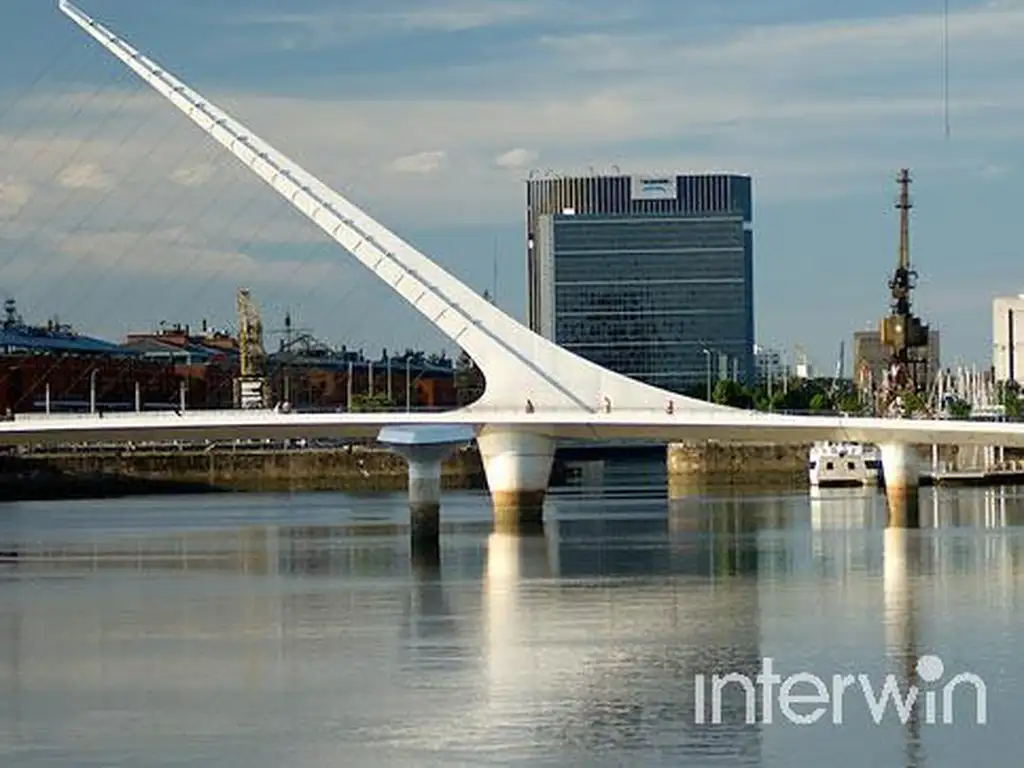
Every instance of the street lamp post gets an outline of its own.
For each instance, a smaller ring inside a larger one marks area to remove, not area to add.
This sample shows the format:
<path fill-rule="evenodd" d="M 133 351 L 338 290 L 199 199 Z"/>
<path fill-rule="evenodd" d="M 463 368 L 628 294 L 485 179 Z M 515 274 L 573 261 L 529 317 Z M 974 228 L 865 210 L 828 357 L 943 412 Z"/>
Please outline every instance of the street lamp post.
<path fill-rule="evenodd" d="M 96 383 L 98 370 L 94 368 L 90 374 L 90 390 L 89 409 L 90 413 L 95 413 L 97 409 L 97 394 L 96 389 L 97 385 Z"/>
<path fill-rule="evenodd" d="M 711 400 L 712 387 L 711 380 L 712 373 L 711 370 L 711 351 L 707 348 L 702 348 L 706 358 L 706 398 L 709 403 Z"/>

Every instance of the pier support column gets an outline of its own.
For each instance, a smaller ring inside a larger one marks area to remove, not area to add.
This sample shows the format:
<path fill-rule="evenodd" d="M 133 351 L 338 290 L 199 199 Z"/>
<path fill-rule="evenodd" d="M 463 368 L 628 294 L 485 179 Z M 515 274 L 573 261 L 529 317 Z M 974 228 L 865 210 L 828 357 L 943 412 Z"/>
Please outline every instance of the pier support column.
<path fill-rule="evenodd" d="M 378 435 L 378 441 L 407 460 L 409 469 L 408 486 L 410 513 L 410 535 L 414 558 L 427 553 L 436 552 L 439 545 L 442 463 L 459 448 L 469 443 L 475 435 L 471 426 L 430 425 L 428 426 L 384 427 Z"/>
<path fill-rule="evenodd" d="M 879 445 L 881 454 L 884 482 L 888 508 L 888 525 L 894 527 L 906 527 L 915 528 L 919 526 L 919 457 L 915 445 L 903 443 L 888 443 Z"/>
<path fill-rule="evenodd" d="M 555 440 L 547 435 L 488 426 L 476 437 L 493 503 L 495 529 L 501 531 L 526 531 L 543 529 L 543 505 L 550 477 L 555 447 Z"/>
<path fill-rule="evenodd" d="M 442 484 L 442 462 L 459 446 L 447 446 L 444 452 L 439 451 L 432 457 L 408 457 L 408 492 L 410 515 L 410 555 L 414 570 L 418 572 L 437 570 L 440 565 L 440 515 Z"/>
<path fill-rule="evenodd" d="M 440 514 L 442 461 L 455 450 L 456 446 L 446 446 L 443 450 L 418 448 L 414 451 L 404 452 L 408 462 L 408 493 L 410 513 L 410 536 L 415 541 L 437 540 L 440 532 Z"/>

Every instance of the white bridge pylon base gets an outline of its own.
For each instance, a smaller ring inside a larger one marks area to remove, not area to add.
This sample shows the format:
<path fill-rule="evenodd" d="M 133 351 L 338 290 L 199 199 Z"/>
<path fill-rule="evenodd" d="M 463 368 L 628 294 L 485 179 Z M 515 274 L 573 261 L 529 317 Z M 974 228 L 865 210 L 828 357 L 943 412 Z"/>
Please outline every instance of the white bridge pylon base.
<path fill-rule="evenodd" d="M 553 437 L 526 431 L 484 427 L 478 435 L 470 425 L 390 426 L 380 430 L 377 441 L 407 459 L 409 474 L 410 536 L 414 546 L 429 542 L 436 542 L 439 536 L 442 487 L 442 463 L 459 449 L 476 439 L 493 503 L 495 529 L 507 531 L 532 530 L 542 526 L 544 501 L 552 468 L 555 445 Z"/>
<path fill-rule="evenodd" d="M 436 425 L 432 426 L 385 426 L 378 435 L 378 441 L 406 459 L 408 464 L 408 486 L 410 517 L 410 538 L 414 549 L 424 545 L 436 547 L 440 531 L 440 515 L 442 488 L 442 464 L 460 448 L 471 442 L 475 437 L 473 428 L 468 425 Z"/>
<path fill-rule="evenodd" d="M 551 473 L 555 448 L 555 438 L 540 433 L 486 426 L 476 437 L 493 504 L 495 528 L 504 531 L 523 531 L 534 530 L 542 526 L 544 502 Z"/>
<path fill-rule="evenodd" d="M 883 479 L 888 510 L 888 525 L 892 527 L 901 527 L 916 528 L 919 524 L 919 501 L 920 461 L 916 445 L 904 443 L 883 443 L 879 445 L 882 462 Z"/>

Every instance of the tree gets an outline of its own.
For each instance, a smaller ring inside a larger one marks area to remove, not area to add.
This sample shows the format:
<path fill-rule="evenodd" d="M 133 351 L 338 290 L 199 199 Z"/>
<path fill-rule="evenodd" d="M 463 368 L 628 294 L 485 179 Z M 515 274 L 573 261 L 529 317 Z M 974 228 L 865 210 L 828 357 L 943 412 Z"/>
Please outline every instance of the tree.
<path fill-rule="evenodd" d="M 813 412 L 833 411 L 833 405 L 827 393 L 818 391 L 812 395 L 808 404 L 809 406 L 809 410 Z"/>
<path fill-rule="evenodd" d="M 754 405 L 754 396 L 741 384 L 731 380 L 720 380 L 716 385 L 712 395 L 712 399 L 714 403 L 740 408 L 751 409 Z"/>
<path fill-rule="evenodd" d="M 838 409 L 844 413 L 854 415 L 860 415 L 864 413 L 865 407 L 859 395 L 853 392 L 848 392 L 840 397 L 838 404 Z"/>
<path fill-rule="evenodd" d="M 803 412 L 817 410 L 829 411 L 834 409 L 834 404 L 826 381 L 818 379 L 801 379 L 792 381 L 788 391 L 784 392 L 775 391 L 772 398 L 772 405 L 774 410 L 798 412 Z"/>
<path fill-rule="evenodd" d="M 809 407 L 810 394 L 803 388 L 795 385 L 786 391 L 776 391 L 771 398 L 771 408 L 775 411 L 806 411 Z"/>
<path fill-rule="evenodd" d="M 461 406 L 474 402 L 482 396 L 485 388 L 485 380 L 482 372 L 470 356 L 463 350 L 456 361 L 454 368 L 454 381 L 457 404 Z"/>
<path fill-rule="evenodd" d="M 1020 385 L 1015 381 L 1008 381 L 1002 387 L 1001 400 L 1007 418 L 1016 420 L 1021 418 L 1023 408 L 1020 395 Z"/>
<path fill-rule="evenodd" d="M 395 408 L 395 403 L 388 398 L 386 394 L 377 394 L 371 395 L 357 394 L 352 397 L 352 406 L 351 410 L 359 412 L 376 412 L 392 410 Z"/>
<path fill-rule="evenodd" d="M 972 407 L 970 403 L 961 398 L 956 397 L 952 397 L 947 400 L 946 409 L 948 416 L 953 419 L 962 420 L 969 419 L 972 411 Z"/>
<path fill-rule="evenodd" d="M 922 396 L 914 392 L 910 392 L 902 396 L 902 403 L 904 411 L 907 416 L 922 414 L 928 410 L 927 402 Z"/>
<path fill-rule="evenodd" d="M 771 409 L 772 401 L 769 399 L 766 388 L 758 387 L 753 393 L 754 406 L 755 410 L 766 411 Z"/>
<path fill-rule="evenodd" d="M 707 390 L 706 383 L 702 382 L 700 383 L 691 385 L 683 390 L 682 394 L 687 397 L 699 400 L 707 400 Z"/>

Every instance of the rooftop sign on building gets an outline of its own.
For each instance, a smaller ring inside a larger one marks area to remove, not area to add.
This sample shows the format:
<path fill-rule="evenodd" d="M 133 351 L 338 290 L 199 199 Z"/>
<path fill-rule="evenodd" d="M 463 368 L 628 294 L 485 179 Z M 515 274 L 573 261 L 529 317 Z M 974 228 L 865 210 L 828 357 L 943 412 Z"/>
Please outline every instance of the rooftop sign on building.
<path fill-rule="evenodd" d="M 675 176 L 632 176 L 631 181 L 631 200 L 673 200 L 677 198 L 677 182 Z"/>

